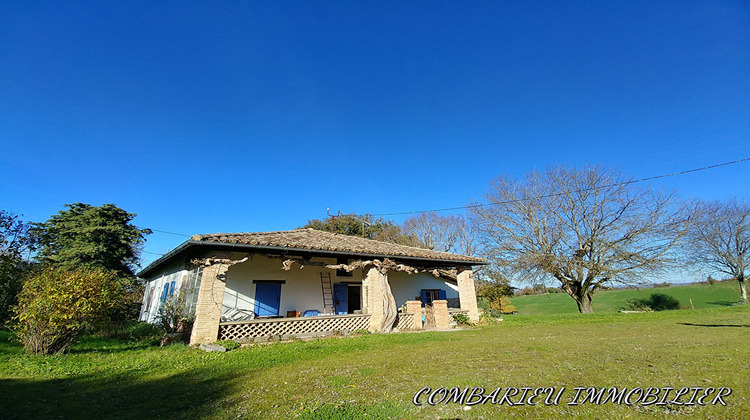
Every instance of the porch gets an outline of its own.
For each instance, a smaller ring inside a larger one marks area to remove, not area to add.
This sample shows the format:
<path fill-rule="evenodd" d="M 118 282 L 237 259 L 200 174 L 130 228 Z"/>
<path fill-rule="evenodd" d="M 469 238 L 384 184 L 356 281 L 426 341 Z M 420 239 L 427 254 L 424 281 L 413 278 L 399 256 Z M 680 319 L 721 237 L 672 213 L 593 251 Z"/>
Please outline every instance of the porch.
<path fill-rule="evenodd" d="M 349 314 L 345 315 L 336 315 L 301 317 L 268 318 L 239 321 L 225 321 L 219 323 L 218 340 L 232 340 L 243 343 L 258 340 L 271 340 L 275 339 L 284 340 L 316 337 L 328 335 L 348 335 L 357 331 L 370 330 L 371 314 Z M 447 308 L 447 301 L 436 301 L 422 308 L 419 301 L 408 301 L 406 309 L 414 312 L 399 312 L 395 324 L 395 329 L 400 331 L 445 328 L 450 325 L 454 325 L 453 316 L 457 314 L 469 315 L 469 311 L 456 308 Z"/>
<path fill-rule="evenodd" d="M 467 266 L 459 266 L 452 280 L 445 278 L 445 274 L 435 269 L 418 268 L 385 260 L 355 261 L 335 258 L 293 259 L 259 254 L 243 257 L 237 254 L 226 254 L 201 260 L 203 268 L 196 306 L 196 318 L 191 338 L 192 344 L 227 339 L 243 342 L 309 337 L 337 334 L 347 335 L 361 329 L 376 332 L 403 331 L 423 328 L 423 320 L 428 327 L 444 329 L 455 323 L 452 315 L 457 311 L 465 313 L 474 321 L 478 320 L 472 270 Z M 449 303 L 462 308 L 448 308 Z"/>

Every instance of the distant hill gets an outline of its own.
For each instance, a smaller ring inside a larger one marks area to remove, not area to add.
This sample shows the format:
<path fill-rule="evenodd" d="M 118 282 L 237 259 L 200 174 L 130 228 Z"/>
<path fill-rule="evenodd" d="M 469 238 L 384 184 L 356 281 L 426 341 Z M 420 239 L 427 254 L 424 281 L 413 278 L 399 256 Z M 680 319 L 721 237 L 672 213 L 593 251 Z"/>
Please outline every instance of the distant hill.
<path fill-rule="evenodd" d="M 735 280 L 725 280 L 712 285 L 704 284 L 695 284 L 662 288 L 620 289 L 599 291 L 594 294 L 592 305 L 595 312 L 615 312 L 623 308 L 627 301 L 634 298 L 646 298 L 652 293 L 663 293 L 677 298 L 683 307 L 690 308 L 689 299 L 692 299 L 695 309 L 728 306 L 740 301 L 739 288 Z M 553 294 L 518 296 L 511 298 L 511 302 L 516 308 L 519 314 L 550 314 L 577 313 L 578 311 L 575 301 L 565 293 L 551 293 Z"/>

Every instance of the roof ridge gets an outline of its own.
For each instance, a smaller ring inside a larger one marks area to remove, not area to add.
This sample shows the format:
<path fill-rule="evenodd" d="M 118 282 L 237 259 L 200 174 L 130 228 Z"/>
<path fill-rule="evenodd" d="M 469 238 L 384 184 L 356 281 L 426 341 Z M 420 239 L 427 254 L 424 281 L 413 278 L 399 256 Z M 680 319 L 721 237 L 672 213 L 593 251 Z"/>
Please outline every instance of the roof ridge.
<path fill-rule="evenodd" d="M 406 256 L 442 258 L 453 260 L 487 261 L 482 258 L 444 251 L 440 251 L 402 244 L 387 242 L 380 240 L 349 235 L 311 228 L 295 228 L 297 229 L 260 232 L 249 232 L 219 233 L 195 235 L 190 240 L 206 242 L 254 243 L 259 244 L 266 242 L 271 243 L 281 241 L 280 245 L 313 249 L 346 251 L 351 248 L 359 248 L 366 252 L 390 254 L 384 247 L 389 248 L 393 251 L 393 256 Z M 308 234 L 313 236 L 304 235 L 300 236 L 283 238 L 289 234 Z M 336 242 L 325 245 L 326 240 L 332 240 Z M 308 241 L 322 241 L 318 245 Z M 277 235 L 281 237 L 273 237 Z"/>
<path fill-rule="evenodd" d="M 200 239 L 192 239 L 196 237 L 219 236 L 228 236 L 251 235 L 266 235 L 291 232 L 298 231 L 307 230 L 304 228 L 294 228 L 296 229 L 288 230 L 267 231 L 249 232 L 224 232 L 208 233 L 192 235 L 191 239 L 193 240 L 202 240 Z M 306 228 L 309 230 L 315 230 L 310 228 Z"/>

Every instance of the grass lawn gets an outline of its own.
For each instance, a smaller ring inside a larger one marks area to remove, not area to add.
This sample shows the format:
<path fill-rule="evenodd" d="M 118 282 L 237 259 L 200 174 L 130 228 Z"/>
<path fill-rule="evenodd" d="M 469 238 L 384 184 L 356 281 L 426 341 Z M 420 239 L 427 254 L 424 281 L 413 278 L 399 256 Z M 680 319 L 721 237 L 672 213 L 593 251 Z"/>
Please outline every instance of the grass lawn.
<path fill-rule="evenodd" d="M 664 288 L 624 289 L 601 291 L 595 293 L 592 301 L 592 305 L 595 312 L 616 312 L 621 309 L 629 299 L 638 298 L 647 298 L 652 293 L 663 293 L 675 297 L 683 307 L 689 308 L 691 298 L 696 309 L 730 306 L 739 301 L 740 297 L 738 283 L 734 280 L 717 282 L 713 285 L 703 284 L 697 284 Z M 520 314 L 551 314 L 578 313 L 577 305 L 573 299 L 565 293 L 554 293 L 542 295 L 532 295 L 512 297 L 511 301 Z"/>
<path fill-rule="evenodd" d="M 0 418 L 320 418 L 338 414 L 376 418 L 662 418 L 684 413 L 683 418 L 747 418 L 750 414 L 750 305 L 637 314 L 602 313 L 590 315 L 514 316 L 497 325 L 461 331 L 379 335 L 253 346 L 221 354 L 209 354 L 180 345 L 160 348 L 111 340 L 89 339 L 76 346 L 69 355 L 54 357 L 28 357 L 6 332 L 0 335 Z M 575 387 L 730 387 L 733 393 L 724 399 L 728 405 L 685 406 L 597 405 L 589 403 L 569 407 Z M 558 405 L 515 406 L 475 405 L 470 411 L 457 404 L 415 407 L 411 402 L 415 393 L 423 387 L 454 387 L 554 387 L 565 390 Z"/>

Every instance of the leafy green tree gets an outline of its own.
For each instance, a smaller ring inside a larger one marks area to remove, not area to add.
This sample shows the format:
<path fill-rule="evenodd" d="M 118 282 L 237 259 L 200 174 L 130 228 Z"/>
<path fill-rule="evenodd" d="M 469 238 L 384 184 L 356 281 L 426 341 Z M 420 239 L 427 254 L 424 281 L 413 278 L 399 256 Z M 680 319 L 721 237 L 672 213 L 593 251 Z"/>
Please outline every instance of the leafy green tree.
<path fill-rule="evenodd" d="M 376 218 L 370 214 L 360 215 L 353 214 L 347 214 L 333 215 L 324 220 L 318 219 L 309 220 L 302 228 L 308 228 L 364 238 L 391 241 L 403 241 L 405 238 L 400 238 L 401 230 L 394 222 L 380 218 Z"/>
<path fill-rule="evenodd" d="M 121 301 L 122 293 L 122 286 L 115 272 L 102 270 L 80 269 L 68 271 L 48 267 L 26 281 L 19 296 L 19 304 L 17 308 L 15 332 L 29 354 L 57 354 L 65 352 L 75 340 L 86 328 L 90 328 L 100 321 L 106 320 Z"/>
<path fill-rule="evenodd" d="M 100 207 L 82 203 L 66 204 L 67 209 L 59 212 L 44 223 L 33 223 L 32 233 L 38 241 L 39 249 L 37 257 L 43 264 L 69 270 L 85 267 L 99 269 L 112 270 L 124 276 L 132 277 L 139 258 L 139 246 L 145 242 L 145 237 L 152 230 L 139 228 L 131 223 L 136 214 L 127 212 L 113 204 L 105 204 Z"/>
<path fill-rule="evenodd" d="M 27 274 L 31 266 L 27 258 L 32 242 L 28 233 L 29 225 L 19 219 L 19 217 L 5 210 L 0 210 L 0 326 L 10 319 L 11 309 L 16 304 L 17 296 L 21 289 L 23 279 Z"/>
<path fill-rule="evenodd" d="M 477 296 L 486 299 L 489 311 L 500 312 L 505 309 L 503 303 L 508 306 L 511 302 L 506 298 L 514 294 L 514 289 L 506 279 L 499 279 L 497 280 L 479 280 L 476 282 Z"/>

